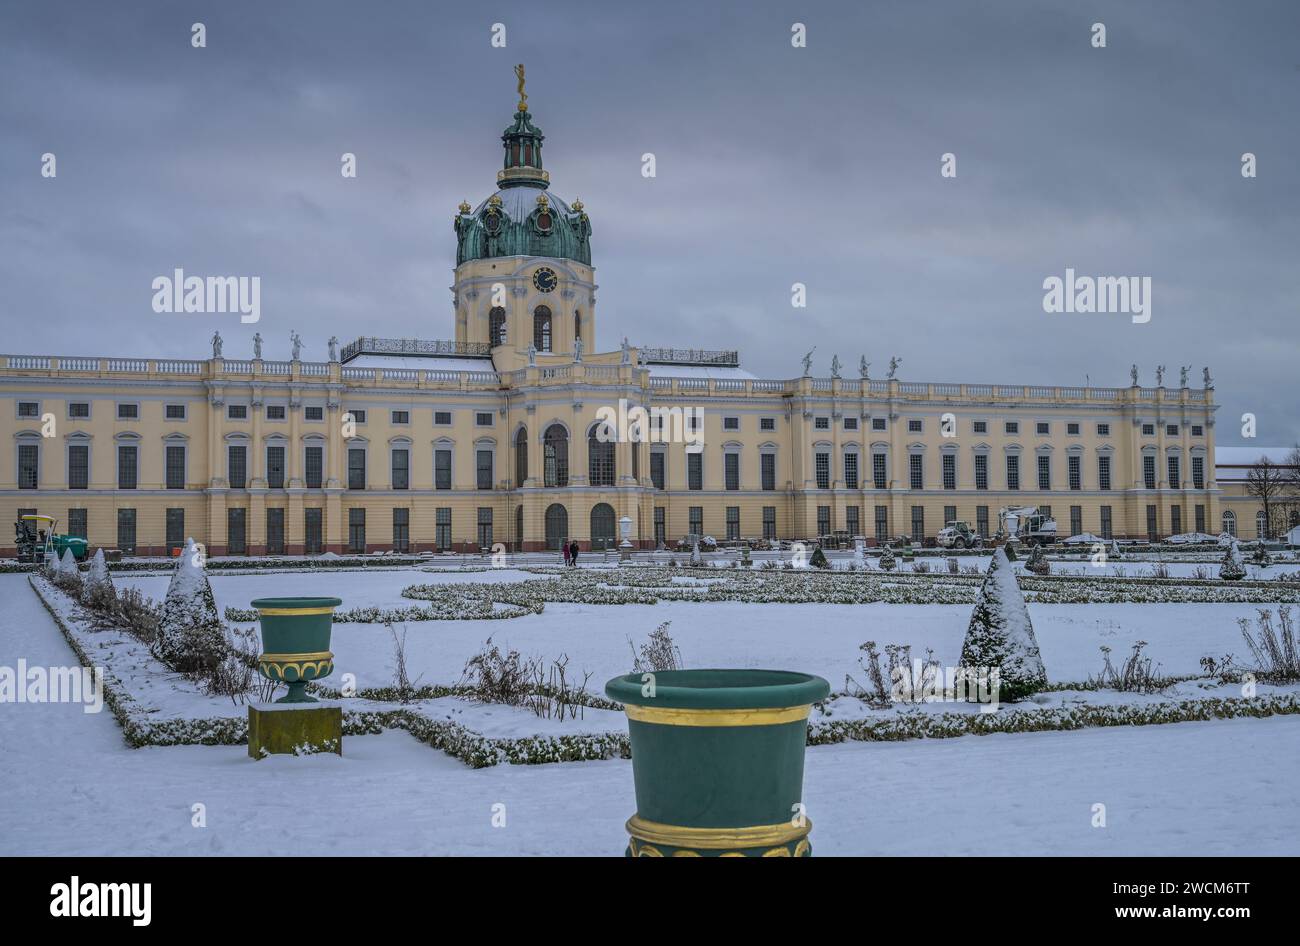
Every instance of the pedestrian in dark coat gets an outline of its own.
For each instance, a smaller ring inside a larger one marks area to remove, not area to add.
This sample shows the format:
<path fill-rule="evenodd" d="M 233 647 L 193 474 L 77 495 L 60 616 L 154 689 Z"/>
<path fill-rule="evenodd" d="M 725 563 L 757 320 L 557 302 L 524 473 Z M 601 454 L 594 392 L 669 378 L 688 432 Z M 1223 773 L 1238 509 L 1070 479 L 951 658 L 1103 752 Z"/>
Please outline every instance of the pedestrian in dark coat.
<path fill-rule="evenodd" d="M 571 550 L 568 542 L 564 542 L 562 545 L 563 558 L 565 566 L 569 566 L 571 563 Z"/>
<path fill-rule="evenodd" d="M 572 566 L 576 567 L 578 560 L 579 546 L 575 539 L 570 546 L 570 561 Z"/>

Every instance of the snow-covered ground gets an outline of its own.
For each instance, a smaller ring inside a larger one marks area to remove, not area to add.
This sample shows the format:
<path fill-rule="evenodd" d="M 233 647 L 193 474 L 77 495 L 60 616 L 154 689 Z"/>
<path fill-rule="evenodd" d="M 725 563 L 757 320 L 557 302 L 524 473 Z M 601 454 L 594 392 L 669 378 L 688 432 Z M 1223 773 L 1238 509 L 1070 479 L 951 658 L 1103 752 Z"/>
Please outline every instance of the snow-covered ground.
<path fill-rule="evenodd" d="M 343 755 L 249 760 L 243 747 L 126 748 L 110 714 L 87 715 L 75 705 L 0 704 L 0 854 L 541 854 L 619 855 L 625 842 L 623 823 L 635 808 L 630 762 L 620 761 L 471 769 L 399 732 L 347 739 Z M 805 793 L 817 854 L 1300 854 L 1300 756 L 1294 751 L 1300 727 L 1297 717 L 890 743 L 849 744 L 808 749 Z M 13 666 L 20 656 L 37 665 L 69 665 L 73 655 L 21 576 L 0 576 L 0 593 L 8 605 L 0 622 L 0 665 Z M 492 828 L 493 804 L 505 804 L 506 827 Z M 1092 827 L 1096 804 L 1105 805 L 1106 828 Z M 207 827 L 192 827 L 195 805 L 203 805 Z"/>

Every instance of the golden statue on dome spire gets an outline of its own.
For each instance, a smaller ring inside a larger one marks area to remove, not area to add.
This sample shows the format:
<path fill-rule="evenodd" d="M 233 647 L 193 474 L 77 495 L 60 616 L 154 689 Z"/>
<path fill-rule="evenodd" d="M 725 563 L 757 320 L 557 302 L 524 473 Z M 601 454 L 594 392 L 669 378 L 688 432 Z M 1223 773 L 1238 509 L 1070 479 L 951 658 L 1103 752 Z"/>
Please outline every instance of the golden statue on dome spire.
<path fill-rule="evenodd" d="M 513 68 L 518 82 L 517 88 L 520 99 L 518 106 L 518 112 L 527 112 L 527 95 L 525 91 L 525 68 L 523 64 L 518 64 Z"/>

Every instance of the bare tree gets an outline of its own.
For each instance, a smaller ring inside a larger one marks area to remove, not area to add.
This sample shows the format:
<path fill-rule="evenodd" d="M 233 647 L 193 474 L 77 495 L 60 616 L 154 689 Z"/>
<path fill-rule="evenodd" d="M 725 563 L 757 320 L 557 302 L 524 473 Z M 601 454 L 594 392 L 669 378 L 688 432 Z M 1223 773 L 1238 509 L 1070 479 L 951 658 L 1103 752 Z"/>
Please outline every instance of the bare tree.
<path fill-rule="evenodd" d="M 1279 517 L 1292 493 L 1293 485 L 1290 469 L 1286 466 L 1276 463 L 1265 455 L 1261 455 L 1248 472 L 1246 483 L 1247 494 L 1260 502 L 1264 516 L 1264 538 L 1273 539 Z"/>

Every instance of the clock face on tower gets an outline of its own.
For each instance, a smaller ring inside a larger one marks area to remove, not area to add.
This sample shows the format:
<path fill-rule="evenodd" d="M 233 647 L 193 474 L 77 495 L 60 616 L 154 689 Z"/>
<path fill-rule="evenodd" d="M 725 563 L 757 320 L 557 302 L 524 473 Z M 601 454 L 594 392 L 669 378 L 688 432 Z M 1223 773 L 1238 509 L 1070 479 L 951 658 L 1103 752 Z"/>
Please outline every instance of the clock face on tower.
<path fill-rule="evenodd" d="M 535 271 L 532 280 L 534 285 L 537 290 L 544 293 L 548 293 L 554 290 L 559 282 L 556 275 L 551 269 L 543 267 Z"/>

